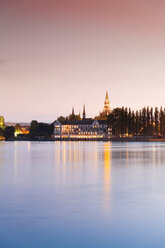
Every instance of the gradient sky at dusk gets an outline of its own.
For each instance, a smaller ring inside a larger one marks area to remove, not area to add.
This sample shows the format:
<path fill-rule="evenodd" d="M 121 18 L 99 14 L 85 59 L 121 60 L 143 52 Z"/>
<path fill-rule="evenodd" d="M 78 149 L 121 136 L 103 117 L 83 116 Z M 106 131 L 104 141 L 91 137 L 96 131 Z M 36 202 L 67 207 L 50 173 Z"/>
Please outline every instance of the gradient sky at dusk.
<path fill-rule="evenodd" d="M 165 0 L 155 0 L 31 0 L 0 0 L 0 107 L 0 115 L 4 115 L 6 121 L 30 121 L 34 119 L 41 121 L 53 121 L 58 115 L 68 115 L 74 105 L 77 113 L 82 110 L 83 103 L 86 103 L 87 116 L 94 116 L 102 109 L 106 90 L 108 89 L 112 108 L 119 106 L 126 106 L 136 109 L 146 106 L 165 106 L 165 7 Z"/>

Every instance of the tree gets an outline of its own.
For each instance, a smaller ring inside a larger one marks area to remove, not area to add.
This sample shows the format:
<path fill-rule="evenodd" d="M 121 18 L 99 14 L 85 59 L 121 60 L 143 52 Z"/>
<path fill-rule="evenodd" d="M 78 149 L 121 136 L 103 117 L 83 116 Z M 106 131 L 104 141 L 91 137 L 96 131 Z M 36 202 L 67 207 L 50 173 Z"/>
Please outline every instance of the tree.
<path fill-rule="evenodd" d="M 154 121 L 153 112 L 153 108 L 151 108 L 150 111 L 150 125 L 151 123 L 150 130 L 150 135 L 153 135 L 154 129 Z"/>
<path fill-rule="evenodd" d="M 70 116 L 69 114 L 68 120 L 71 121 L 77 121 L 81 120 L 81 119 L 80 115 L 71 114 Z"/>
<path fill-rule="evenodd" d="M 15 131 L 16 131 L 20 132 L 21 130 L 21 125 L 17 123 L 15 126 Z"/>
<path fill-rule="evenodd" d="M 160 133 L 162 137 L 164 134 L 164 113 L 162 109 L 162 107 L 161 105 L 160 112 Z"/>
<path fill-rule="evenodd" d="M 150 134 L 150 114 L 149 107 L 147 107 L 146 120 L 146 135 L 149 136 Z"/>
<path fill-rule="evenodd" d="M 140 128 L 139 127 L 139 115 L 138 111 L 136 111 L 135 122 L 135 135 L 138 135 L 139 133 Z"/>
<path fill-rule="evenodd" d="M 142 132 L 144 136 L 147 135 L 147 131 L 146 127 L 147 123 L 146 118 L 147 120 L 146 115 L 146 110 L 145 106 L 142 110 L 142 128 L 143 132 Z"/>
<path fill-rule="evenodd" d="M 59 118 L 58 116 L 58 121 L 62 123 L 66 122 L 67 120 L 68 122 L 68 117 L 60 116 Z"/>
<path fill-rule="evenodd" d="M 132 129 L 132 134 L 134 138 L 135 132 L 135 114 L 133 110 L 132 115 L 132 125 L 131 123 Z"/>
<path fill-rule="evenodd" d="M 163 136 L 165 136 L 165 108 L 163 111 Z"/>
<path fill-rule="evenodd" d="M 128 134 L 131 135 L 132 133 L 132 115 L 131 110 L 129 107 L 128 118 Z"/>
<path fill-rule="evenodd" d="M 145 107 L 141 109 L 143 110 L 136 111 L 136 115 L 129 107 L 129 111 L 127 111 L 127 108 L 121 107 L 123 108 L 118 108 L 114 109 L 108 117 L 107 121 L 109 126 L 112 130 L 112 134 L 118 137 L 128 135 L 128 134 L 134 136 L 134 135 L 151 136 L 155 136 L 157 137 L 161 135 L 163 138 L 165 135 L 165 110 L 161 106 L 160 110 L 156 107 L 154 111 L 153 112 L 153 108 Z"/>
<path fill-rule="evenodd" d="M 4 134 L 3 130 L 4 129 L 0 128 L 0 136 L 3 136 Z"/>
<path fill-rule="evenodd" d="M 12 126 L 7 126 L 4 131 L 4 134 L 5 140 L 9 140 L 14 138 L 14 136 L 15 128 Z"/>
<path fill-rule="evenodd" d="M 127 108 L 125 108 L 124 115 L 124 133 L 127 134 L 128 132 L 128 113 Z"/>
<path fill-rule="evenodd" d="M 37 121 L 33 121 L 31 122 L 30 131 L 30 138 L 31 140 L 40 139 L 42 137 L 44 139 L 49 139 L 53 133 L 54 129 L 54 125 L 52 124 L 50 125 L 46 123 L 38 123 Z"/>
<path fill-rule="evenodd" d="M 113 109 L 112 113 L 108 116 L 108 121 L 107 119 L 108 124 L 112 129 L 112 134 L 118 137 L 121 132 L 120 133 L 121 129 L 120 131 L 121 124 L 120 121 L 121 121 L 120 117 L 122 109 L 118 108 L 114 109 Z"/>
<path fill-rule="evenodd" d="M 122 107 L 121 112 L 121 116 L 120 120 L 121 126 L 120 125 L 121 135 L 124 136 L 125 130 L 125 126 L 124 128 L 125 122 L 124 118 L 125 116 L 125 112 L 124 107 Z"/>
<path fill-rule="evenodd" d="M 155 109 L 155 132 L 156 138 L 158 136 L 159 126 L 159 114 L 157 106 Z"/>
<path fill-rule="evenodd" d="M 30 128 L 30 139 L 35 139 L 38 127 L 38 122 L 35 120 L 34 119 L 31 123 Z"/>

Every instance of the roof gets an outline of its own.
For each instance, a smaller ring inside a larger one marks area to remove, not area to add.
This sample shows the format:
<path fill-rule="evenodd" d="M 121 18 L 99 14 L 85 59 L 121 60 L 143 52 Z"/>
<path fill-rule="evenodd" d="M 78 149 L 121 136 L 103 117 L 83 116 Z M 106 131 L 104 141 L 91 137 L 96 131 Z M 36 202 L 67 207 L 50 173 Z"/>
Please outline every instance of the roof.
<path fill-rule="evenodd" d="M 96 120 L 98 121 L 100 125 L 104 125 L 108 123 L 107 122 L 106 120 Z"/>
<path fill-rule="evenodd" d="M 92 124 L 94 121 L 94 119 L 90 118 L 86 118 L 88 119 L 84 119 L 77 121 L 67 121 L 61 124 L 66 125 L 92 125 Z"/>
<path fill-rule="evenodd" d="M 87 118 L 77 121 L 69 121 L 59 122 L 63 125 L 77 125 L 75 126 L 84 125 L 91 125 L 96 121 L 101 125 L 105 125 L 106 123 L 106 121 L 104 120 L 95 120 L 91 118 Z M 55 122 L 52 124 L 55 124 L 56 120 Z"/>

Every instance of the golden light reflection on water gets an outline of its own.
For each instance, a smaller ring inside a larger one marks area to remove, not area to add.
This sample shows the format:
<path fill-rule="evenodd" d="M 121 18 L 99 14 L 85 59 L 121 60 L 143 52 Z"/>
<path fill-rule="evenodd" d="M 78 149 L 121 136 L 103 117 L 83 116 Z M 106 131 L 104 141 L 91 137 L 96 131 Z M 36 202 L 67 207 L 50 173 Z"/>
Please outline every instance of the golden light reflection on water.
<path fill-rule="evenodd" d="M 0 181 L 3 177 L 3 172 L 4 158 L 4 142 L 2 141 L 0 141 Z"/>
<path fill-rule="evenodd" d="M 64 165 L 66 162 L 66 143 L 65 142 L 61 143 L 63 144 L 62 149 L 62 161 Z"/>
<path fill-rule="evenodd" d="M 97 180 L 98 172 L 97 163 L 99 156 L 98 148 L 98 144 L 96 143 L 88 143 L 85 147 L 83 142 L 55 142 L 55 151 L 54 155 L 55 163 L 55 172 L 59 175 L 58 179 L 63 182 L 67 179 L 66 176 L 69 178 L 69 176 L 74 177 L 75 177 L 76 180 L 76 173 L 83 168 L 83 170 L 86 169 L 84 168 L 89 169 L 88 164 L 92 170 L 93 178 L 95 180 Z M 88 163 L 88 161 L 92 162 L 93 163 Z"/>
<path fill-rule="evenodd" d="M 56 163 L 55 171 L 58 175 L 58 180 L 64 182 L 70 178 L 71 176 L 73 180 L 76 180 L 77 174 L 82 172 L 82 170 L 88 174 L 89 172 L 92 173 L 92 181 L 97 184 L 101 175 L 101 182 L 103 186 L 103 197 L 102 202 L 104 210 L 106 215 L 110 213 L 111 193 L 111 170 L 112 150 L 112 146 L 111 142 L 104 143 L 92 142 L 94 143 L 89 143 L 84 146 L 84 144 L 80 142 L 56 142 L 55 147 L 55 165 Z M 100 158 L 103 163 L 103 171 L 100 171 L 98 162 Z"/>
<path fill-rule="evenodd" d="M 127 142 L 126 147 L 126 161 L 128 161 L 129 157 L 128 144 Z"/>
<path fill-rule="evenodd" d="M 98 158 L 98 154 L 99 156 L 98 149 L 98 143 L 96 141 L 95 145 L 94 154 L 94 160 L 97 164 Z"/>
<path fill-rule="evenodd" d="M 19 149 L 17 140 L 15 143 L 14 141 L 14 172 L 15 180 L 17 180 L 18 172 L 18 164 L 19 160 L 18 162 L 19 158 L 18 149 Z"/>
<path fill-rule="evenodd" d="M 18 148 L 18 143 L 16 142 L 13 144 L 15 145 L 14 154 L 14 166 L 15 172 L 17 172 L 18 164 L 18 151 L 17 146 Z"/>
<path fill-rule="evenodd" d="M 0 141 L 0 165 L 3 165 L 4 161 L 4 149 L 3 151 L 4 146 L 4 142 Z"/>
<path fill-rule="evenodd" d="M 55 142 L 55 162 L 58 166 L 60 163 L 60 153 L 61 143 L 62 142 L 59 141 Z"/>
<path fill-rule="evenodd" d="M 69 142 L 69 160 L 71 163 L 72 159 L 72 144 L 73 143 Z"/>
<path fill-rule="evenodd" d="M 98 147 L 97 143 L 88 147 L 89 146 L 83 147 L 85 146 L 82 146 L 81 142 L 56 142 L 55 145 L 55 164 L 60 165 L 64 165 L 70 163 L 74 163 L 88 160 L 89 159 L 97 163 L 98 158 L 99 156 L 98 151 Z M 90 147 L 90 150 L 87 149 Z"/>
<path fill-rule="evenodd" d="M 104 205 L 106 213 L 109 214 L 110 210 L 110 191 L 111 187 L 110 189 L 111 179 L 111 162 L 112 156 L 111 143 L 105 143 L 104 146 Z"/>
<path fill-rule="evenodd" d="M 155 153 L 156 155 L 156 150 L 155 145 L 153 145 L 152 150 L 152 163 L 154 168 L 156 163 L 156 158 Z"/>
<path fill-rule="evenodd" d="M 60 163 L 64 164 L 69 162 L 71 163 L 75 163 L 77 162 L 91 160 L 97 164 L 99 157 L 99 155 L 98 148 L 99 150 L 98 143 L 89 144 L 89 146 L 82 146 L 84 145 L 80 142 L 76 142 L 74 143 L 70 142 L 66 142 L 66 144 L 62 146 L 61 145 L 61 149 L 57 149 L 59 154 L 57 156 L 57 150 L 56 152 L 55 161 L 58 165 Z"/>
<path fill-rule="evenodd" d="M 31 142 L 29 142 L 27 143 L 28 149 L 29 154 L 30 153 L 31 147 Z"/>

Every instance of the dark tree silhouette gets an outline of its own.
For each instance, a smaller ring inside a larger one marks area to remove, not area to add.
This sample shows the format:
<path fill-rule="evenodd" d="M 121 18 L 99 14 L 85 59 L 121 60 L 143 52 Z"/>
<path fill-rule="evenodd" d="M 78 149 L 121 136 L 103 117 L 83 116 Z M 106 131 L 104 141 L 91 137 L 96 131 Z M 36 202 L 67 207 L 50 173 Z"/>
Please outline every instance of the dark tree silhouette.
<path fill-rule="evenodd" d="M 136 136 L 155 137 L 155 138 L 160 137 L 165 137 L 165 110 L 161 106 L 160 110 L 156 107 L 154 111 L 153 112 L 153 108 L 145 107 L 138 111 L 136 111 L 136 113 L 129 108 L 129 110 L 126 110 L 128 109 L 123 107 L 121 108 L 117 108 L 112 110 L 111 114 L 107 117 L 107 122 L 112 131 L 112 135 L 119 137 L 124 137 L 128 136 L 132 137 Z"/>

